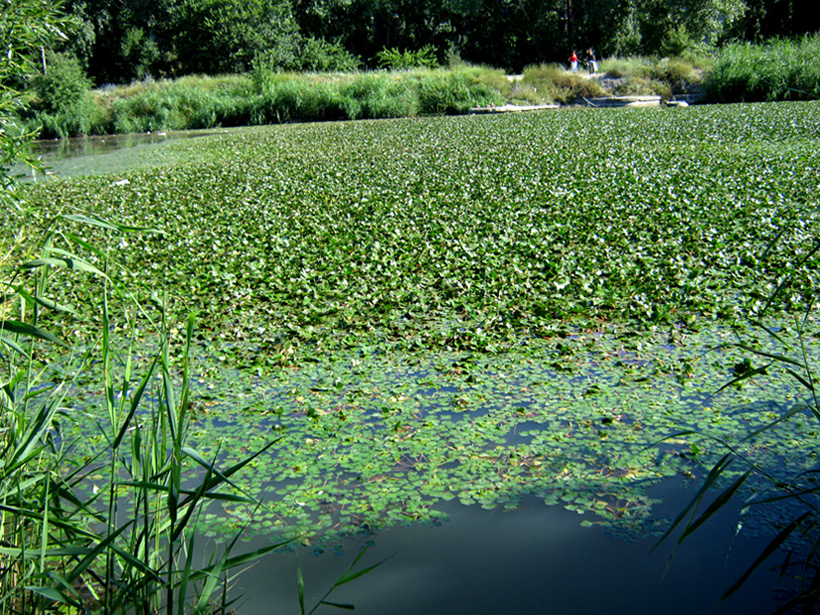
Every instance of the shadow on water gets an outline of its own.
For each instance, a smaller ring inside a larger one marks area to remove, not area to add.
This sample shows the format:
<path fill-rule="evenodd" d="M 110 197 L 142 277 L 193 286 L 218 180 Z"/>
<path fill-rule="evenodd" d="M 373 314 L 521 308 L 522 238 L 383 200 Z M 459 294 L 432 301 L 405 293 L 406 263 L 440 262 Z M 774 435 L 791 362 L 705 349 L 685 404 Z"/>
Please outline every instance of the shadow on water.
<path fill-rule="evenodd" d="M 778 575 L 764 568 L 756 572 L 740 592 L 719 604 L 720 595 L 738 578 L 764 547 L 766 540 L 734 535 L 732 515 L 724 515 L 685 543 L 669 562 L 674 546 L 666 544 L 651 554 L 656 538 L 627 541 L 608 535 L 603 527 L 582 528 L 580 515 L 533 499 L 526 499 L 516 511 L 507 512 L 443 502 L 442 507 L 451 520 L 435 526 L 390 527 L 379 534 L 347 541 L 344 552 L 277 554 L 241 574 L 236 590 L 239 615 L 255 615 L 298 612 L 295 571 L 297 558 L 305 576 L 307 608 L 318 601 L 366 543 L 370 546 L 358 568 L 390 558 L 373 571 L 335 590 L 329 600 L 355 604 L 357 613 L 368 615 L 447 615 L 457 613 L 496 615 L 507 613 L 547 613 L 555 615 L 663 613 L 667 615 L 702 613 L 733 614 L 769 613 L 789 591 L 778 587 Z M 664 512 L 671 514 L 692 494 L 675 479 L 656 486 L 654 495 L 665 499 Z M 254 539 L 252 547 L 264 546 L 265 539 Z M 318 614 L 335 611 L 329 607 L 320 607 Z"/>

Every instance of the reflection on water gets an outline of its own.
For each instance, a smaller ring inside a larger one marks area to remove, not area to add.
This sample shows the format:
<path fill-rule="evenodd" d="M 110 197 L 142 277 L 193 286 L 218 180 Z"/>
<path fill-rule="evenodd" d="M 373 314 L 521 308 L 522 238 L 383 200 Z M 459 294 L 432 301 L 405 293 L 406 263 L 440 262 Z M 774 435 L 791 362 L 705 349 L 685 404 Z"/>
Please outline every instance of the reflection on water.
<path fill-rule="evenodd" d="M 68 177 L 104 173 L 118 173 L 137 167 L 154 166 L 173 159 L 164 160 L 164 158 L 156 155 L 156 150 L 173 141 L 217 134 L 213 131 L 175 131 L 173 132 L 159 132 L 52 140 L 35 141 L 29 148 L 30 155 L 41 162 L 48 176 Z M 14 171 L 24 175 L 30 181 L 42 180 L 42 175 L 19 165 Z"/>
<path fill-rule="evenodd" d="M 46 162 L 50 162 L 85 156 L 90 156 L 104 154 L 118 150 L 148 144 L 162 143 L 169 139 L 178 138 L 177 133 L 172 133 L 171 137 L 165 132 L 154 132 L 152 133 L 121 135 L 49 140 L 42 140 L 34 142 L 31 151 L 33 156 Z"/>

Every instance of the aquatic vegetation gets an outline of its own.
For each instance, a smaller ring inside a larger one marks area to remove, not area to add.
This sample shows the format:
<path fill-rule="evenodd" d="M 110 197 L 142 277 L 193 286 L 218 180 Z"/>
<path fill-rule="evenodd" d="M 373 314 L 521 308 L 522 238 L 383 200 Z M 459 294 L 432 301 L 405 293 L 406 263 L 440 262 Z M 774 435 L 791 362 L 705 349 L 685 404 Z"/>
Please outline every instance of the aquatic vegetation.
<path fill-rule="evenodd" d="M 454 498 L 466 504 L 513 507 L 523 493 L 598 516 L 584 518 L 627 533 L 653 531 L 647 487 L 666 476 L 699 474 L 719 456 L 717 446 L 683 437 L 653 447 L 670 432 L 697 429 L 725 441 L 774 419 L 790 402 L 789 392 L 744 384 L 741 409 L 708 396 L 743 359 L 735 354 L 701 356 L 704 349 L 731 341 L 742 314 L 761 309 L 775 284 L 784 284 L 777 310 L 792 310 L 817 275 L 817 256 L 804 247 L 817 216 L 818 104 L 784 104 L 622 111 L 576 109 L 525 115 L 297 125 L 245 130 L 166 145 L 155 154 L 160 166 L 44 183 L 32 192 L 45 225 L 56 203 L 164 231 L 158 237 L 110 237 L 106 246 L 126 271 L 115 279 L 115 292 L 134 294 L 150 318 L 166 305 L 173 323 L 192 310 L 198 312 L 197 384 L 192 395 L 198 447 L 228 463 L 259 444 L 271 428 L 282 438 L 272 453 L 249 464 L 249 491 L 266 502 L 259 511 L 235 504 L 201 517 L 212 532 L 253 522 L 257 530 L 321 545 L 344 533 L 394 523 L 436 519 L 436 502 Z M 770 462 L 803 469 L 811 436 L 795 424 L 788 437 L 760 443 Z M 98 290 L 93 281 L 72 286 L 55 278 L 50 287 L 60 300 L 93 317 Z M 90 332 L 76 321 L 55 323 L 80 345 Z M 98 402 L 88 390 L 76 398 L 91 413 Z M 55 374 L 82 387 L 68 364 Z M 135 343 L 150 336 L 138 322 Z M 113 330 L 126 330 L 126 323 L 111 321 Z"/>
<path fill-rule="evenodd" d="M 167 145 L 166 155 L 183 161 L 150 169 L 42 184 L 34 193 L 45 224 L 54 203 L 161 229 L 166 235 L 124 240 L 111 246 L 112 256 L 128 270 L 117 282 L 148 304 L 151 297 L 166 294 L 179 320 L 195 309 L 208 339 L 247 340 L 245 363 L 287 362 L 295 349 L 356 346 L 373 333 L 411 348 L 501 350 L 529 336 L 548 336 L 561 321 L 659 323 L 733 318 L 745 302 L 761 301 L 784 271 L 795 272 L 783 301 L 792 306 L 816 271 L 817 258 L 797 266 L 817 213 L 817 103 L 646 110 L 625 113 L 582 109 L 522 115 L 299 125 L 252 129 Z M 71 305 L 94 305 L 95 291 L 65 290 Z M 766 242 L 786 228 L 791 229 L 774 249 L 765 251 Z"/>

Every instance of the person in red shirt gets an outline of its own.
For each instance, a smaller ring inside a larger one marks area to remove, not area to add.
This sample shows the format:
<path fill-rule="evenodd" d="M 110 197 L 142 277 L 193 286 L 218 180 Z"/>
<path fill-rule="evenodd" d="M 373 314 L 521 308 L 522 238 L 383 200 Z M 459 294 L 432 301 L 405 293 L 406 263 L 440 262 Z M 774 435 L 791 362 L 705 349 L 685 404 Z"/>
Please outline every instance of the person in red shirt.
<path fill-rule="evenodd" d="M 570 67 L 571 72 L 577 72 L 579 59 L 574 49 L 569 59 L 569 60 L 571 68 Z"/>

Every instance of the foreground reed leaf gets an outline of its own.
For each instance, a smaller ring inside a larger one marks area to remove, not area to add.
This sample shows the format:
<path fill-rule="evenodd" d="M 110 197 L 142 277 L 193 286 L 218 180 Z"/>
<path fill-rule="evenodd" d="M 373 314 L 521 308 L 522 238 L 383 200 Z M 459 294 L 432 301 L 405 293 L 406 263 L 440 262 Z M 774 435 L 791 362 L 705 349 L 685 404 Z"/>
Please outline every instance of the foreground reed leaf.
<path fill-rule="evenodd" d="M 67 220 L 74 221 L 93 226 L 97 226 L 108 230 L 120 232 L 128 232 L 144 234 L 163 234 L 159 229 L 149 227 L 131 226 L 127 225 L 111 220 L 107 220 L 95 215 L 85 214 L 67 214 L 63 217 Z"/>
<path fill-rule="evenodd" d="M 41 596 L 50 601 L 67 605 L 76 608 L 82 608 L 82 605 L 78 601 L 67 596 L 63 593 L 52 587 L 34 586 L 26 586 L 25 589 Z"/>
<path fill-rule="evenodd" d="M 651 550 L 653 551 L 658 548 L 691 511 L 693 519 L 698 507 L 706 494 L 712 486 L 719 478 L 723 472 L 733 461 L 734 457 L 731 453 L 727 453 L 714 465 L 698 490 L 687 506 L 682 510 L 662 536 L 661 536 Z M 684 531 L 691 525 L 691 519 Z M 683 540 L 679 537 L 678 544 Z"/>
<path fill-rule="evenodd" d="M 778 551 L 780 547 L 789 537 L 809 516 L 812 512 L 806 512 L 793 520 L 780 531 L 769 543 L 758 557 L 743 574 L 722 596 L 722 600 L 726 599 L 736 592 L 748 579 L 755 570 L 767 559 L 773 554 Z"/>
<path fill-rule="evenodd" d="M 56 336 L 49 332 L 24 322 L 13 320 L 0 320 L 0 332 L 7 332 L 48 341 L 64 347 L 68 346 Z"/>
<path fill-rule="evenodd" d="M 725 505 L 730 502 L 732 498 L 735 494 L 746 481 L 754 470 L 750 469 L 739 477 L 726 489 L 719 494 L 698 518 L 690 522 L 682 533 L 678 541 L 679 544 Z"/>
<path fill-rule="evenodd" d="M 103 272 L 86 261 L 79 258 L 67 256 L 63 258 L 51 257 L 40 258 L 23 263 L 22 267 L 26 269 L 35 269 L 48 266 L 59 267 L 80 271 L 90 272 L 103 278 L 107 277 L 103 273 Z"/>

